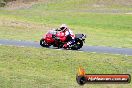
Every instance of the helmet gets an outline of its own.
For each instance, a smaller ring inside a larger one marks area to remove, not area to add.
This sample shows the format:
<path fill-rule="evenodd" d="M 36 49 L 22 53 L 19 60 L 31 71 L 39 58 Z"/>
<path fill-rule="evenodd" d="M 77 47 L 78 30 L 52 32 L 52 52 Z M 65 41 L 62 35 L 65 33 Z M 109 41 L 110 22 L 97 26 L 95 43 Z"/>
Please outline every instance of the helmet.
<path fill-rule="evenodd" d="M 62 24 L 60 27 L 61 30 L 64 31 L 67 29 L 67 25 L 66 24 Z"/>

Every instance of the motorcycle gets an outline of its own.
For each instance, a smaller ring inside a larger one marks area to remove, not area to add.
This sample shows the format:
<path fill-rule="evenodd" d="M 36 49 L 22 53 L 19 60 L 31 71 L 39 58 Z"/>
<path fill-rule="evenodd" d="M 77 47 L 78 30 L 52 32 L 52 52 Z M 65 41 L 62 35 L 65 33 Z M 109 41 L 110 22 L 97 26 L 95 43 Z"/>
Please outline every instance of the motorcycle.
<path fill-rule="evenodd" d="M 70 36 L 66 37 L 62 31 L 59 31 L 51 30 L 49 31 L 45 34 L 43 36 L 40 41 L 40 45 L 43 47 L 50 47 L 51 46 L 59 48 L 63 48 L 63 45 L 66 44 L 71 37 Z M 74 44 L 70 45 L 66 48 L 65 49 L 77 50 L 81 48 L 82 48 L 83 44 L 85 41 L 86 35 L 82 34 L 75 34 L 75 40 Z"/>

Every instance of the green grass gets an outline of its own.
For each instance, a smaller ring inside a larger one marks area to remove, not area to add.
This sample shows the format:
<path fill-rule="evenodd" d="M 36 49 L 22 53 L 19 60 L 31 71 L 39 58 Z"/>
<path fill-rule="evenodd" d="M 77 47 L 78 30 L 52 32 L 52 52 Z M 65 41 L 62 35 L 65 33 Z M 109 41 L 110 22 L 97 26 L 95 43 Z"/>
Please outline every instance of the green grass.
<path fill-rule="evenodd" d="M 132 10 L 131 5 L 132 2 L 129 0 L 124 0 L 126 1 L 122 0 L 49 0 L 48 3 L 45 3 L 45 2 L 38 5 L 34 5 L 33 7 L 35 10 L 35 8 L 43 10 L 45 9 L 46 10 L 92 10 L 90 9 L 95 10 L 104 9 L 108 10 L 106 9 L 110 9 L 113 10 L 111 9 L 126 10 Z"/>
<path fill-rule="evenodd" d="M 21 88 L 19 87 L 26 88 L 75 88 L 79 88 L 81 87 L 77 84 L 75 79 L 78 68 L 81 64 L 88 74 L 116 74 L 118 74 L 124 73 L 131 74 L 132 72 L 132 56 L 116 55 L 105 54 L 89 53 L 80 52 L 63 50 L 62 51 L 50 49 L 42 48 L 31 48 L 4 46 L 0 46 L 0 87 L 3 88 Z M 109 88 L 107 87 L 116 88 L 131 88 L 132 86 L 131 84 L 88 84 L 83 86 L 83 88 L 88 88 L 86 87 L 93 88 Z"/>
<path fill-rule="evenodd" d="M 69 1 L 63 0 L 50 0 L 46 3 L 42 3 L 36 4 L 29 8 L 17 9 L 13 10 L 5 9 L 0 9 L 0 38 L 23 40 L 28 40 L 39 41 L 39 40 L 43 34 L 47 32 L 47 30 L 51 29 L 52 28 L 56 28 L 63 23 L 66 23 L 74 32 L 75 33 L 84 33 L 89 36 L 86 40 L 86 45 L 104 46 L 119 47 L 123 47 L 132 48 L 132 15 L 130 14 L 120 14 L 122 13 L 114 14 L 107 14 L 99 13 L 101 14 L 93 13 L 88 13 L 83 10 L 96 10 L 104 9 L 107 11 L 114 9 L 121 10 L 125 11 L 129 9 L 130 10 L 131 5 L 129 5 L 127 0 L 126 1 L 120 0 L 119 4 L 118 2 L 113 3 L 113 0 L 104 1 L 90 0 L 77 0 L 76 2 L 73 0 L 67 0 Z M 90 6 L 98 3 L 106 5 L 104 6 L 106 7 L 102 7 L 94 8 Z M 126 8 L 127 9 L 122 9 L 122 8 Z"/>
<path fill-rule="evenodd" d="M 39 41 L 40 37 L 41 39 L 42 34 L 46 33 L 48 29 L 55 28 L 59 27 L 60 24 L 65 23 L 75 32 L 73 33 L 84 33 L 88 35 L 88 37 L 86 40 L 86 44 L 93 45 L 105 46 L 122 47 L 127 47 L 132 48 L 132 23 L 132 17 L 131 15 L 121 14 L 99 14 L 80 12 L 73 12 L 75 13 L 67 12 L 58 12 L 46 11 L 42 12 L 41 10 L 32 10 L 28 9 L 26 10 L 21 10 L 5 11 L 5 10 L 0 12 L 0 20 L 1 24 L 0 29 L 1 33 L 0 38 L 16 39 L 23 40 L 32 40 Z M 44 25 L 43 26 L 43 27 L 40 26 Z"/>
<path fill-rule="evenodd" d="M 97 3 L 97 0 L 76 0 L 76 2 L 73 0 L 49 0 L 48 3 L 42 3 L 36 4 L 29 8 L 17 9 L 13 10 L 7 9 L 0 9 L 0 39 L 7 39 L 26 40 L 39 41 L 42 35 L 52 28 L 57 28 L 60 24 L 64 23 L 68 24 L 71 29 L 76 33 L 84 33 L 88 35 L 88 37 L 86 40 L 86 44 L 91 45 L 107 46 L 118 47 L 125 47 L 132 48 L 132 15 L 119 13 L 117 14 L 106 14 L 88 13 L 83 10 L 103 10 L 101 9 L 107 10 L 111 10 L 115 9 L 124 11 L 131 10 L 131 5 L 123 5 L 118 1 L 119 3 L 112 4 L 112 0 L 101 0 L 105 7 L 93 7 L 94 4 Z M 44 48 L 32 48 L 8 46 L 0 46 L 0 88 L 60 88 L 80 88 L 75 79 L 78 68 L 81 64 L 88 74 L 119 74 L 124 73 L 132 75 L 132 56 L 122 55 L 102 54 L 94 53 L 82 52 L 63 50 L 62 51 Z M 132 88 L 132 84 L 90 84 L 82 86 L 84 88 Z"/>

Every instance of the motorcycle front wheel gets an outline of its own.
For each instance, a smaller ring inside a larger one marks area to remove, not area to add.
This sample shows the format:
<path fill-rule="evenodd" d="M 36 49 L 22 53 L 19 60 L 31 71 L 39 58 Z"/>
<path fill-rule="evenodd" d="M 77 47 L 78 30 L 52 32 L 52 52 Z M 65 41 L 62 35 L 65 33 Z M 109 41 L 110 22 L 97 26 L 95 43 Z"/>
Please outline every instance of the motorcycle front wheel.
<path fill-rule="evenodd" d="M 40 45 L 43 47 L 48 47 L 51 46 L 47 44 L 43 38 L 40 40 Z"/>

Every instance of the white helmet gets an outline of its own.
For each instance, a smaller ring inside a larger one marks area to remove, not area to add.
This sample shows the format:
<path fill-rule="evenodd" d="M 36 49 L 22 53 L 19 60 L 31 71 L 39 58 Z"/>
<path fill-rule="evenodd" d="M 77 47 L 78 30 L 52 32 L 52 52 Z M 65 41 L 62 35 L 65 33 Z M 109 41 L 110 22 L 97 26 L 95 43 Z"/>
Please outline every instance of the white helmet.
<path fill-rule="evenodd" d="M 61 30 L 64 31 L 68 28 L 66 24 L 62 24 L 60 27 Z"/>

